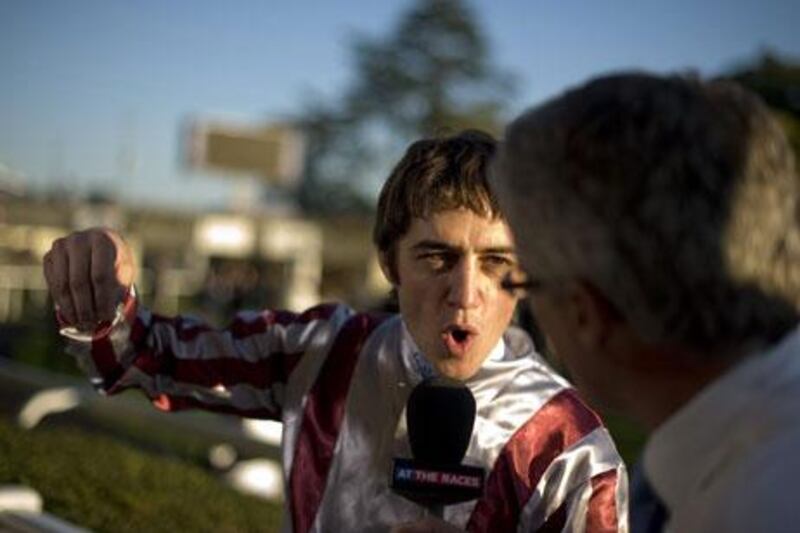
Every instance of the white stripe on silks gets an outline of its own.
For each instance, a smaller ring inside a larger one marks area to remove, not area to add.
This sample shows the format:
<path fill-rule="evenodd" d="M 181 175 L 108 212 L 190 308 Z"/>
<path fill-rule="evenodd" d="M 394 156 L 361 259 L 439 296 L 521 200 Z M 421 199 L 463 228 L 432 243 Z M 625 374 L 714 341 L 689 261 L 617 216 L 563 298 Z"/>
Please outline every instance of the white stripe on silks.
<path fill-rule="evenodd" d="M 589 481 L 578 488 L 579 494 L 571 494 L 570 499 L 575 503 L 569 508 L 565 523 L 570 525 L 575 533 L 585 533 L 590 499 L 593 493 L 592 485 Z"/>
<path fill-rule="evenodd" d="M 346 306 L 340 305 L 326 323 L 327 333 L 317 338 L 307 345 L 305 353 L 300 359 L 293 371 L 291 380 L 286 385 L 283 398 L 282 422 L 284 422 L 283 431 L 282 458 L 283 467 L 288 479 L 288 473 L 292 471 L 295 450 L 303 416 L 310 392 L 324 363 L 330 355 L 330 351 L 344 325 L 355 315 L 354 311 Z"/>
<path fill-rule="evenodd" d="M 109 338 L 115 359 L 122 367 L 126 367 L 132 364 L 137 355 L 133 349 L 130 341 L 130 337 L 132 329 L 132 325 L 129 322 L 125 321 L 110 331 Z"/>
<path fill-rule="evenodd" d="M 265 409 L 275 412 L 280 411 L 280 404 L 276 397 L 283 394 L 283 385 L 276 383 L 271 389 L 260 389 L 247 384 L 239 384 L 223 388 L 213 388 L 182 382 L 174 381 L 171 377 L 164 375 L 152 376 L 135 367 L 131 367 L 118 382 L 122 386 L 139 386 L 151 398 L 163 394 L 175 397 L 191 398 L 210 407 L 219 406 L 226 406 L 245 411 Z"/>
<path fill-rule="evenodd" d="M 267 343 L 266 348 L 269 352 L 280 351 L 291 353 L 303 350 L 310 350 L 312 345 L 318 346 L 326 346 L 332 344 L 340 328 L 354 313 L 345 306 L 338 306 L 332 315 L 324 319 L 320 318 L 305 322 L 292 323 L 288 326 L 278 326 L 278 335 L 272 334 L 266 339 Z"/>
<path fill-rule="evenodd" d="M 485 387 L 473 392 L 478 408 L 473 437 L 466 456 L 487 465 L 494 465 L 516 432 L 525 426 L 538 412 L 545 405 L 565 389 L 560 383 L 556 383 L 539 374 L 521 373 L 514 368 L 510 373 L 499 372 L 493 380 L 498 383 L 497 388 Z M 513 380 L 519 392 L 504 395 L 497 399 L 497 391 L 501 382 L 509 382 Z M 498 363 L 483 363 L 487 368 L 498 367 Z"/>
<path fill-rule="evenodd" d="M 298 352 L 308 345 L 311 338 L 318 342 L 326 342 L 329 336 L 338 329 L 335 325 L 345 317 L 336 317 L 343 312 L 338 310 L 328 319 L 319 318 L 306 322 L 297 322 L 286 325 L 275 323 L 267 325 L 265 331 L 236 339 L 230 331 L 213 329 L 196 333 L 192 340 L 180 340 L 176 327 L 170 322 L 157 322 L 152 324 L 151 335 L 159 350 L 163 346 L 170 347 L 175 358 L 185 360 L 199 360 L 225 358 L 235 358 L 250 362 L 254 362 L 268 358 L 269 354 L 277 352 L 288 353 Z M 253 313 L 251 322 L 266 319 L 262 313 Z M 201 326 L 206 325 L 201 322 L 187 322 L 186 324 Z M 330 332 L 325 336 L 321 330 L 326 327 Z M 242 319 L 242 315 L 237 315 L 237 319 Z"/>
<path fill-rule="evenodd" d="M 617 517 L 617 522 L 621 532 L 627 533 L 629 525 L 629 494 L 628 477 L 625 465 L 622 462 L 617 469 L 617 484 L 615 494 Z"/>
<path fill-rule="evenodd" d="M 591 496 L 591 483 L 586 481 L 594 476 L 616 468 L 618 456 L 607 429 L 601 425 L 582 438 L 558 456 L 546 469 L 533 492 L 531 497 L 521 511 L 518 524 L 518 531 L 534 531 L 544 523 L 546 518 L 558 509 L 577 487 L 579 483 L 586 483 Z"/>

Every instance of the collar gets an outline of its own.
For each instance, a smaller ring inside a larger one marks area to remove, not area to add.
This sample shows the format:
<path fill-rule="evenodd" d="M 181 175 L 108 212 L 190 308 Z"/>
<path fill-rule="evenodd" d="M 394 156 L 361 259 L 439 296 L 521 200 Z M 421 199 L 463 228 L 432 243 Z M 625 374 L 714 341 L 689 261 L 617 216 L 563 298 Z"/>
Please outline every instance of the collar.
<path fill-rule="evenodd" d="M 736 459 L 729 453 L 738 441 L 739 432 L 750 432 L 751 426 L 741 424 L 742 420 L 758 420 L 758 418 L 742 417 L 746 413 L 764 409 L 764 403 L 772 396 L 771 392 L 783 383 L 800 381 L 800 363 L 797 358 L 800 353 L 800 326 L 773 346 L 749 356 L 703 389 L 654 431 L 647 442 L 643 455 L 644 470 L 655 491 L 669 509 L 681 509 L 722 470 Z"/>

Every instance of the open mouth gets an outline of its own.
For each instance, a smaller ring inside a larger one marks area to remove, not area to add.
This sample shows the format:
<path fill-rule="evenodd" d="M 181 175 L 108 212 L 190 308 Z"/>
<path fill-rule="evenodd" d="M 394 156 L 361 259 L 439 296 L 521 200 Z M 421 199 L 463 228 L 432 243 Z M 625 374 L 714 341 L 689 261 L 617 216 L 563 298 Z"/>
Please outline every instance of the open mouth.
<path fill-rule="evenodd" d="M 451 325 L 444 329 L 442 336 L 444 343 L 449 353 L 456 356 L 463 356 L 468 351 L 477 335 L 477 331 L 470 327 L 457 325 Z"/>

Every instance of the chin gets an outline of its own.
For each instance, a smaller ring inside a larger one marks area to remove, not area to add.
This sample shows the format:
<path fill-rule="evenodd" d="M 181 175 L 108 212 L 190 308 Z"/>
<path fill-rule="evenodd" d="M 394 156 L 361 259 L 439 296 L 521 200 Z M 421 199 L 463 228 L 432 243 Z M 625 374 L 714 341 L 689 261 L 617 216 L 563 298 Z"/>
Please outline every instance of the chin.
<path fill-rule="evenodd" d="M 444 361 L 439 361 L 435 366 L 440 375 L 444 376 L 451 379 L 462 382 L 467 380 L 477 373 L 479 366 L 469 365 L 459 361 L 446 360 Z"/>

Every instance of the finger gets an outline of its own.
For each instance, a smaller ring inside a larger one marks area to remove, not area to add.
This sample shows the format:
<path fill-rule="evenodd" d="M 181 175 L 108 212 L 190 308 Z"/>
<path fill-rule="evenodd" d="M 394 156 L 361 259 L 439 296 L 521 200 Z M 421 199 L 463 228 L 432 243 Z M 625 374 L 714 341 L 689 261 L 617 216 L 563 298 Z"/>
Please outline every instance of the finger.
<path fill-rule="evenodd" d="M 69 273 L 68 256 L 66 252 L 66 247 L 64 239 L 58 239 L 53 245 L 51 249 L 44 258 L 45 274 L 52 299 L 60 316 L 67 324 L 74 325 L 77 323 L 77 316 L 72 301 L 72 296 L 69 287 L 68 277 Z"/>
<path fill-rule="evenodd" d="M 115 266 L 117 262 L 116 257 L 117 253 L 113 241 L 104 233 L 99 231 L 94 233 L 90 236 L 91 244 L 91 250 L 90 271 L 94 301 L 94 307 L 97 317 L 101 320 L 113 320 L 116 306 L 122 298 L 124 288 L 117 279 Z"/>
<path fill-rule="evenodd" d="M 133 284 L 135 276 L 135 262 L 130 248 L 120 235 L 110 230 L 104 230 L 103 233 L 113 244 L 115 248 L 115 273 L 117 281 L 125 290 Z"/>
<path fill-rule="evenodd" d="M 88 236 L 84 233 L 78 233 L 70 237 L 67 247 L 69 254 L 69 286 L 79 327 L 83 328 L 92 326 L 98 321 L 94 309 L 94 298 L 92 292 L 90 265 L 91 255 Z"/>

